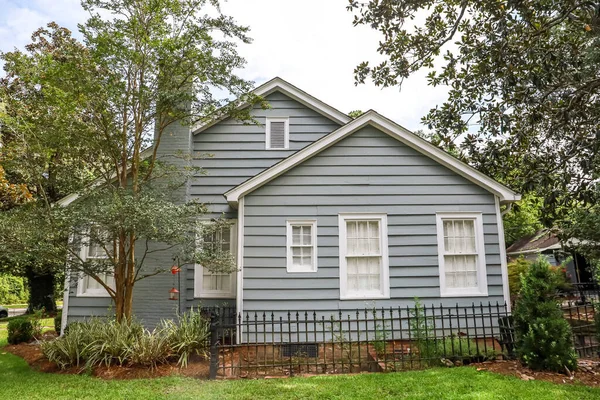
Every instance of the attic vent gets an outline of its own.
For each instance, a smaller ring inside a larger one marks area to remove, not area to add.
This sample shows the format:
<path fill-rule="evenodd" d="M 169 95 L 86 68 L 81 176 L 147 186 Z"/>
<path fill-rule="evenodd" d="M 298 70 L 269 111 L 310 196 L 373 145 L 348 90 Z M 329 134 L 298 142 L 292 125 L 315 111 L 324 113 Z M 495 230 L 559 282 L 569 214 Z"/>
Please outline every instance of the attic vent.
<path fill-rule="evenodd" d="M 289 123 L 287 118 L 274 118 L 272 119 L 267 119 L 266 128 L 266 149 L 289 149 Z"/>

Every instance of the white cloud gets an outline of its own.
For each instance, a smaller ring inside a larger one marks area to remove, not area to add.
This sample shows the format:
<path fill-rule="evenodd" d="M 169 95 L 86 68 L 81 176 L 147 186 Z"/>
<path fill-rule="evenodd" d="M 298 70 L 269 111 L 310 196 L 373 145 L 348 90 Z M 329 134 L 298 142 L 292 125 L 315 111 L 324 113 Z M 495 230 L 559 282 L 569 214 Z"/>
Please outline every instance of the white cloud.
<path fill-rule="evenodd" d="M 241 45 L 240 51 L 249 63 L 241 74 L 259 84 L 277 75 L 344 112 L 356 109 L 374 109 L 410 129 L 421 129 L 420 119 L 431 108 L 445 99 L 446 91 L 442 88 L 432 88 L 427 85 L 424 73 L 416 75 L 405 81 L 402 91 L 395 88 L 381 90 L 370 83 L 356 87 L 354 83 L 353 70 L 360 61 L 380 59 L 376 51 L 379 35 L 367 27 L 352 27 L 352 14 L 345 9 L 348 0 L 310 0 L 294 1 L 268 0 L 231 0 L 222 4 L 223 12 L 234 17 L 239 23 L 251 27 L 250 35 L 255 41 L 250 45 Z M 0 51 L 8 51 L 28 43 L 32 32 L 52 20 L 76 32 L 78 23 L 84 22 L 87 16 L 79 4 L 79 0 L 34 0 L 26 1 L 0 0 Z"/>

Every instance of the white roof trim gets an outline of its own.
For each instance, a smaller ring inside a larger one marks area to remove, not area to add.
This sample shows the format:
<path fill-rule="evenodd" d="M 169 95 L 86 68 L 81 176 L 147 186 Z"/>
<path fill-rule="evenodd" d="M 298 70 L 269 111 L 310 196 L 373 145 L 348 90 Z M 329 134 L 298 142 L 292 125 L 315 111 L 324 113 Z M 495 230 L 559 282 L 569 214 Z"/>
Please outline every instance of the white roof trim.
<path fill-rule="evenodd" d="M 333 145 L 364 126 L 371 125 L 416 150 L 474 183 L 499 197 L 500 202 L 505 203 L 520 200 L 521 196 L 508 188 L 450 155 L 442 150 L 374 111 L 371 110 L 333 132 L 292 155 L 243 183 L 225 193 L 226 200 L 235 208 L 239 199 L 268 182 L 284 173 L 325 149 Z"/>
<path fill-rule="evenodd" d="M 340 124 L 343 125 L 351 121 L 351 117 L 321 101 L 289 83 L 281 78 L 277 77 L 254 89 L 253 94 L 264 97 L 276 91 L 278 91 Z M 196 134 L 227 118 L 227 116 L 223 116 L 203 123 L 200 123 L 192 127 L 192 133 Z M 242 109 L 251 105 L 247 103 L 243 103 L 238 106 L 238 109 Z"/>

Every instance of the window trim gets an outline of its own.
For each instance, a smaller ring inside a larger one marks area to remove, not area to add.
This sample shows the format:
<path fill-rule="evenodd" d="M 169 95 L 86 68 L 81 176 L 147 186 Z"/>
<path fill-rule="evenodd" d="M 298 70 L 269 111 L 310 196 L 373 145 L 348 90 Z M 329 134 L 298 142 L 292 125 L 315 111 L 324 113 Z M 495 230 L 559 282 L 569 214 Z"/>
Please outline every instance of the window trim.
<path fill-rule="evenodd" d="M 289 150 L 289 117 L 267 117 L 265 125 L 266 126 L 265 133 L 265 150 Z M 284 122 L 284 148 L 272 148 L 271 145 L 270 135 L 271 131 L 271 122 Z"/>
<path fill-rule="evenodd" d="M 488 296 L 487 274 L 486 261 L 485 242 L 483 228 L 482 212 L 436 212 L 436 222 L 439 270 L 440 296 L 443 297 Z M 443 221 L 452 219 L 461 220 L 473 220 L 474 224 L 477 255 L 477 276 L 478 286 L 471 288 L 447 288 L 445 276 L 445 253 L 444 240 Z"/>
<path fill-rule="evenodd" d="M 288 273 L 315 273 L 318 269 L 317 236 L 317 220 L 313 219 L 308 220 L 286 220 L 286 269 Z M 292 249 L 293 243 L 292 226 L 311 226 L 311 244 L 313 251 L 312 264 L 310 269 L 294 268 L 293 263 Z"/>
<path fill-rule="evenodd" d="M 204 267 L 198 263 L 194 263 L 194 298 L 203 299 L 232 299 L 236 298 L 237 277 L 236 270 L 230 273 L 231 284 L 229 292 L 215 290 L 211 291 L 203 291 L 203 285 Z M 238 222 L 237 219 L 228 219 L 228 221 L 233 222 L 230 228 L 230 249 L 235 248 L 235 252 L 230 250 L 236 261 L 236 266 L 237 264 L 238 251 L 237 253 L 238 239 L 237 241 L 238 233 L 237 226 Z M 206 220 L 199 222 L 202 224 L 207 224 L 211 221 Z M 202 238 L 198 238 L 197 244 L 202 244 Z"/>
<path fill-rule="evenodd" d="M 381 299 L 390 299 L 389 255 L 388 242 L 388 227 L 387 214 L 383 213 L 338 213 L 339 235 L 339 256 L 340 278 L 340 300 L 358 300 Z M 346 261 L 347 247 L 346 220 L 379 220 L 380 230 L 380 244 L 382 261 L 381 264 L 381 290 L 380 294 L 367 293 L 359 294 L 348 292 L 347 283 L 347 261 Z"/>
<path fill-rule="evenodd" d="M 109 293 L 103 287 L 98 289 L 87 289 L 86 280 L 93 279 L 88 275 L 82 272 L 78 275 L 77 290 L 77 297 L 88 297 L 109 298 L 111 297 Z M 88 241 L 81 245 L 80 252 L 80 257 L 83 261 L 88 259 L 88 252 L 90 245 L 88 237 Z M 103 258 L 109 258 L 107 257 L 100 257 Z"/>

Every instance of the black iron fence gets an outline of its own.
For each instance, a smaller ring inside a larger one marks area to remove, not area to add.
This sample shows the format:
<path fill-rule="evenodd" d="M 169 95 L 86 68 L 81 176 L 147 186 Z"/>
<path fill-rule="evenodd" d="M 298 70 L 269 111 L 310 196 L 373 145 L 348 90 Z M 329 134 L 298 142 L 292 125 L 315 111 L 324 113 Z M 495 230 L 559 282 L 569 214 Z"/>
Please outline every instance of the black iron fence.
<path fill-rule="evenodd" d="M 600 346 L 598 342 L 598 338 L 597 329 L 599 324 L 596 322 L 596 318 L 600 318 L 596 316 L 597 310 L 595 304 L 588 302 L 583 303 L 579 301 L 573 302 L 566 302 L 561 305 L 564 317 L 570 324 L 573 334 L 574 347 L 577 353 L 580 358 L 588 358 L 597 357 L 600 350 Z"/>
<path fill-rule="evenodd" d="M 512 357 L 514 350 L 514 328 L 506 304 L 481 303 L 468 306 L 423 306 L 388 308 L 376 308 L 347 311 L 324 312 L 310 311 L 277 313 L 273 312 L 253 312 L 240 315 L 232 322 L 225 314 L 213 313 L 211 321 L 211 377 L 253 377 L 273 375 L 344 373 L 367 371 L 394 371 L 440 365 L 459 365 L 491 359 Z"/>
<path fill-rule="evenodd" d="M 580 304 L 588 304 L 598 302 L 600 301 L 600 287 L 595 283 L 578 283 L 572 284 L 571 289 L 562 293 L 562 297 L 566 298 L 571 302 L 576 302 Z"/>

